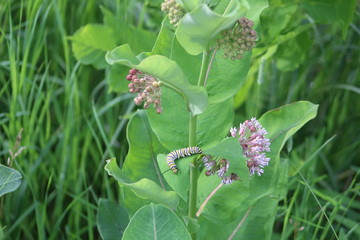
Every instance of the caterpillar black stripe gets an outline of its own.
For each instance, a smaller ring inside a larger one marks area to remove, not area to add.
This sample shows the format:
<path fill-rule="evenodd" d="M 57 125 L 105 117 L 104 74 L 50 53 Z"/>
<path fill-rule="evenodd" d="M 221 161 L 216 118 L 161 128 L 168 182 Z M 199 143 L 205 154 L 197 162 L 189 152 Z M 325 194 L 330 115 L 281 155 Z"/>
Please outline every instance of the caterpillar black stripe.
<path fill-rule="evenodd" d="M 184 148 L 173 151 L 168 154 L 166 158 L 166 161 L 170 170 L 172 170 L 175 175 L 178 171 L 178 169 L 175 163 L 175 160 L 188 156 L 190 156 L 193 154 L 197 154 L 202 153 L 201 149 L 198 147 L 187 147 L 189 148 Z"/>

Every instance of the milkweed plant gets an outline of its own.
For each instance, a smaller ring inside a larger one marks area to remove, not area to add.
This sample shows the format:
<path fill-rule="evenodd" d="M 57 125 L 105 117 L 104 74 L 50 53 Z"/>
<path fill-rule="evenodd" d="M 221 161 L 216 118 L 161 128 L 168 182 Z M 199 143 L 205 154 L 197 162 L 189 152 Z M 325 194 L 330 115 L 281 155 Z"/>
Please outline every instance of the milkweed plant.
<path fill-rule="evenodd" d="M 165 17 L 151 52 L 145 52 L 135 55 L 130 43 L 116 47 L 105 55 L 107 63 L 114 66 L 120 65 L 128 67 L 128 76 L 118 81 L 128 81 L 128 88 L 138 109 L 130 119 L 127 128 L 127 137 L 129 144 L 129 151 L 122 168 L 118 166 L 115 158 L 108 160 L 105 169 L 120 185 L 120 205 L 111 206 L 112 214 L 119 217 L 121 231 L 109 232 L 109 226 L 102 222 L 98 223 L 100 232 L 104 239 L 117 239 L 217 239 L 269 239 L 272 231 L 278 202 L 286 195 L 288 161 L 280 159 L 280 151 L 288 139 L 307 122 L 316 116 L 317 106 L 309 102 L 303 101 L 292 103 L 267 112 L 261 116 L 248 116 L 241 122 L 234 122 L 234 95 L 242 93 L 250 67 L 258 70 L 262 50 L 256 51 L 256 43 L 261 37 L 258 33 L 261 11 L 268 6 L 266 0 L 246 1 L 186 1 L 166 0 L 160 5 Z"/>

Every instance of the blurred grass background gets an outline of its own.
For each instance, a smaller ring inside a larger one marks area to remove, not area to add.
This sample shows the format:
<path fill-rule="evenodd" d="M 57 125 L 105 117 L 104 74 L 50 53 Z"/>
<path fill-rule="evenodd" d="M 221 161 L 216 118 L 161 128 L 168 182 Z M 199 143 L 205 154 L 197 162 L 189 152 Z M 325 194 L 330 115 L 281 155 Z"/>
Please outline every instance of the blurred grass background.
<path fill-rule="evenodd" d="M 115 156 L 122 161 L 127 151 L 125 132 L 128 117 L 134 109 L 131 98 L 127 93 L 109 92 L 107 69 L 103 70 L 82 63 L 74 58 L 69 37 L 84 25 L 104 22 L 101 7 L 110 10 L 125 23 L 157 34 L 161 25 L 162 13 L 156 8 L 162 1 L 90 0 L 64 1 L 58 0 L 37 0 L 19 1 L 1 0 L 0 5 L 0 163 L 7 166 L 8 150 L 13 149 L 19 132 L 23 128 L 21 145 L 27 149 L 10 164 L 23 175 L 23 182 L 18 190 L 3 197 L 0 206 L 0 239 L 100 239 L 96 227 L 96 211 L 98 198 L 118 199 L 117 185 L 103 170 L 105 159 Z M 274 46 L 279 37 L 296 30 L 304 21 L 311 23 L 312 19 L 304 8 L 291 6 L 270 0 L 272 8 L 263 13 L 262 38 L 254 52 L 254 67 L 249 74 L 249 83 L 235 100 L 237 119 L 259 116 L 266 111 L 299 100 L 307 100 L 320 105 L 317 118 L 309 123 L 289 142 L 283 152 L 283 157 L 291 161 L 289 192 L 288 197 L 281 202 L 282 206 L 274 230 L 273 238 L 318 239 L 335 239 L 332 227 L 340 239 L 356 239 L 360 234 L 359 174 L 360 134 L 360 29 L 359 6 L 356 11 L 345 38 L 342 37 L 343 26 L 336 24 L 313 24 L 294 37 L 278 45 L 276 53 L 266 59 L 262 59 L 263 50 Z M 271 16 L 287 17 L 286 24 Z M 240 96 L 246 95 L 246 103 Z"/>

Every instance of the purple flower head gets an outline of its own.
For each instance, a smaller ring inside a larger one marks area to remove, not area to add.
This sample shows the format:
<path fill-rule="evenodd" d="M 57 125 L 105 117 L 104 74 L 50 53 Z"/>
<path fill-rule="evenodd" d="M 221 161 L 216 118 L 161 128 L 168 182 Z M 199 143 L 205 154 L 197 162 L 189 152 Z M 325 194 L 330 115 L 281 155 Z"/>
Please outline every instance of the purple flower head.
<path fill-rule="evenodd" d="M 201 158 L 204 164 L 205 170 L 206 168 L 205 174 L 206 176 L 215 175 L 215 174 L 220 178 L 221 178 L 223 183 L 226 184 L 231 184 L 234 180 L 238 180 L 239 179 L 237 175 L 233 173 L 229 174 L 231 175 L 226 175 L 230 166 L 229 161 L 223 158 L 214 158 L 209 155 L 207 155 Z"/>
<path fill-rule="evenodd" d="M 230 129 L 231 136 L 237 138 L 242 146 L 245 157 L 247 157 L 247 166 L 250 172 L 250 175 L 254 175 L 256 172 L 260 177 L 264 172 L 263 168 L 269 164 L 270 158 L 267 158 L 265 152 L 270 152 L 270 140 L 264 136 L 268 133 L 266 131 L 256 119 L 255 117 L 250 120 L 246 120 L 244 123 L 240 124 L 239 129 L 235 128 Z"/>
<path fill-rule="evenodd" d="M 156 111 L 159 115 L 162 111 L 161 102 L 161 94 L 160 83 L 159 79 L 151 75 L 142 72 L 133 68 L 129 71 L 129 75 L 125 78 L 132 83 L 128 84 L 130 94 L 131 93 L 137 93 L 138 95 L 134 100 L 135 104 L 139 106 L 144 102 L 144 107 L 145 109 L 149 108 L 152 103 Z"/>

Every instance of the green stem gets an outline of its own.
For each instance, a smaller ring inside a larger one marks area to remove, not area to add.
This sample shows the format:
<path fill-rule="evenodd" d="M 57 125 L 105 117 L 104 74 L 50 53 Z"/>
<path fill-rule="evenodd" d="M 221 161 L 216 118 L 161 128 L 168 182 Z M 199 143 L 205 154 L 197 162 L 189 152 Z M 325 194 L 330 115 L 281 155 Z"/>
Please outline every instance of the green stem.
<path fill-rule="evenodd" d="M 189 202 L 189 206 L 188 215 L 191 219 L 196 217 L 196 206 L 197 190 L 198 168 L 196 160 L 196 158 L 194 158 L 191 163 L 190 166 L 190 185 Z M 189 121 L 189 146 L 197 146 L 196 134 L 197 122 L 197 116 L 193 116 L 190 112 Z M 209 56 L 209 52 L 207 51 L 203 53 L 202 63 L 198 81 L 198 86 L 204 86 L 207 71 L 210 57 Z M 191 238 L 195 239 L 195 234 L 193 234 Z"/>

